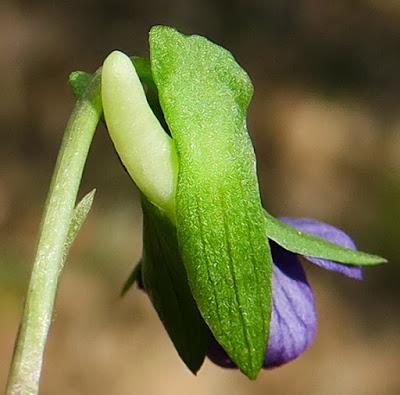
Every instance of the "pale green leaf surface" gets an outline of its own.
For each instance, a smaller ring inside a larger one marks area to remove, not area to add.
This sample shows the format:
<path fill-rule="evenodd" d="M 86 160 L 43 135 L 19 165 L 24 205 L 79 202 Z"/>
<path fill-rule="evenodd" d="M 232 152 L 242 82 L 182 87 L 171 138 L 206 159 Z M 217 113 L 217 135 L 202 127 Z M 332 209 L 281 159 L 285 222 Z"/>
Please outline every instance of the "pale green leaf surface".
<path fill-rule="evenodd" d="M 252 85 L 247 75 L 228 51 L 199 36 L 184 36 L 171 28 L 155 26 L 150 33 L 150 46 L 152 73 L 158 89 L 160 102 L 167 122 L 177 148 L 179 159 L 179 170 L 176 201 L 176 219 L 179 244 L 193 295 L 205 320 L 218 341 L 241 370 L 251 378 L 255 378 L 262 365 L 267 342 L 271 308 L 271 275 L 272 261 L 268 245 L 265 241 L 265 220 L 261 204 L 255 168 L 255 156 L 246 128 L 246 111 L 253 92 Z"/>
<path fill-rule="evenodd" d="M 101 90 L 104 115 L 110 136 L 121 160 L 128 172 L 139 188 L 152 203 L 165 210 L 171 219 L 175 219 L 175 193 L 178 163 L 175 146 L 148 104 L 143 88 L 137 73 L 129 57 L 118 51 L 114 51 L 105 59 L 102 70 L 102 81 Z"/>
<path fill-rule="evenodd" d="M 268 238 L 274 241 L 287 250 L 305 256 L 310 256 L 334 261 L 345 264 L 364 265 L 374 265 L 386 262 L 386 259 L 376 255 L 373 255 L 343 247 L 316 236 L 300 231 L 274 217 L 265 211 L 265 215 L 267 220 L 266 230 Z"/>

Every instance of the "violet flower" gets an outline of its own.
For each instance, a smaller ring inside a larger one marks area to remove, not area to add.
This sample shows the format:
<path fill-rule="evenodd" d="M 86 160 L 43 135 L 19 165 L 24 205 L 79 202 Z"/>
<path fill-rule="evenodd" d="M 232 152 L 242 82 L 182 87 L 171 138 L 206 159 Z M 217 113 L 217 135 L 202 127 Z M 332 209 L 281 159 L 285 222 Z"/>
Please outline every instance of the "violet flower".
<path fill-rule="evenodd" d="M 137 280 L 144 286 L 179 355 L 193 373 L 197 373 L 208 351 L 211 359 L 224 366 L 233 366 L 227 354 L 250 379 L 256 379 L 265 356 L 265 367 L 278 366 L 297 357 L 311 344 L 316 330 L 316 317 L 313 296 L 297 255 L 291 251 L 323 258 L 307 258 L 314 264 L 357 278 L 361 278 L 361 268 L 342 265 L 325 259 L 363 265 L 383 263 L 383 258 L 353 251 L 354 245 L 348 237 L 337 229 L 314 221 L 286 219 L 289 227 L 266 212 L 262 206 L 256 171 L 256 160 L 246 126 L 246 114 L 253 90 L 249 77 L 228 52 L 199 36 L 185 36 L 168 27 L 154 27 L 150 34 L 151 62 L 144 60 L 136 67 L 150 79 L 162 109 L 162 119 L 157 118 L 148 104 L 139 75 L 128 56 L 114 51 L 105 61 L 102 70 L 102 102 L 108 130 L 123 164 L 142 192 L 143 224 L 143 258 L 124 286 L 123 293 Z M 330 243 L 306 234 L 307 232 L 328 239 Z M 210 349 L 211 331 L 217 342 Z M 270 239 L 272 256 L 269 247 L 266 237 Z M 267 329 L 271 330 L 268 344 Z"/>
<path fill-rule="evenodd" d="M 301 264 L 300 256 L 287 250 L 270 240 L 271 251 L 273 259 L 272 296 L 273 305 L 270 326 L 270 334 L 263 367 L 266 369 L 276 367 L 286 363 L 296 358 L 306 350 L 313 342 L 317 326 L 317 319 L 313 292 L 307 281 L 306 276 Z M 355 245 L 349 236 L 342 231 L 330 225 L 313 220 L 297 218 L 281 218 L 281 220 L 303 232 L 317 236 L 344 247 L 355 249 Z M 335 271 L 354 279 L 362 280 L 362 270 L 360 266 L 346 265 L 323 259 L 311 257 L 304 257 L 310 262 L 328 270 Z M 209 359 L 220 366 L 228 368 L 236 368 L 236 366 L 217 342 L 213 339 L 208 354 Z"/>

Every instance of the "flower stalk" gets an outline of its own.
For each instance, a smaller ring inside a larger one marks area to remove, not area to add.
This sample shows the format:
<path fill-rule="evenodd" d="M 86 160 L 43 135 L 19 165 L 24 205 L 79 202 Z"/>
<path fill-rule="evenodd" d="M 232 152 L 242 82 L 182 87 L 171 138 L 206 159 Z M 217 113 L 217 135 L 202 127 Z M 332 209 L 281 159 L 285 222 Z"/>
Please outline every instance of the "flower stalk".
<path fill-rule="evenodd" d="M 16 342 L 6 390 L 6 395 L 24 394 L 29 395 L 38 393 L 44 351 L 51 321 L 58 284 L 67 250 L 71 241 L 71 236 L 83 221 L 85 216 L 75 219 L 79 223 L 74 223 L 74 208 L 83 170 L 94 133 L 102 113 L 102 109 L 100 93 L 100 72 L 96 72 L 76 105 L 67 125 L 50 186 L 42 220 L 39 240 L 24 309 Z"/>

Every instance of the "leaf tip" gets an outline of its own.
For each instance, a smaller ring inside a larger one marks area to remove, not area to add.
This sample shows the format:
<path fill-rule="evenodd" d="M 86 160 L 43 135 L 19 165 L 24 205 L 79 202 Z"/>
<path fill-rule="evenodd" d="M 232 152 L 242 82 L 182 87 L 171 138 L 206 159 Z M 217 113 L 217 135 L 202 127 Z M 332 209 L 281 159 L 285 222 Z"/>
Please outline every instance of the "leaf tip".
<path fill-rule="evenodd" d="M 121 290 L 120 295 L 121 298 L 125 296 L 125 295 L 131 288 L 135 283 L 136 282 L 138 282 L 141 275 L 141 274 L 142 258 L 134 268 L 128 278 L 125 282 Z"/>

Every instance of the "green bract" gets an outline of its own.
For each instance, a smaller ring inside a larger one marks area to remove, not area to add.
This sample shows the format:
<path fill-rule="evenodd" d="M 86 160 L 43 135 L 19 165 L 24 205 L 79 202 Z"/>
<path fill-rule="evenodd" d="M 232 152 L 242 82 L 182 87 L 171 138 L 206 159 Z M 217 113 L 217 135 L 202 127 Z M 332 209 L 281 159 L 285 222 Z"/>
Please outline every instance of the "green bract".
<path fill-rule="evenodd" d="M 67 254 L 68 250 L 74 241 L 81 227 L 85 221 L 91 209 L 93 202 L 96 190 L 94 188 L 92 191 L 85 195 L 82 199 L 76 206 L 74 210 L 65 245 L 65 255 Z"/>
<path fill-rule="evenodd" d="M 368 265 L 385 262 L 383 258 L 344 248 L 320 238 L 303 233 L 271 216 L 262 208 L 257 179 L 254 151 L 246 129 L 246 113 L 253 91 L 250 79 L 228 51 L 199 36 L 185 36 L 168 27 L 156 26 L 150 32 L 150 61 L 135 57 L 131 60 L 120 52 L 113 52 L 105 61 L 102 72 L 102 97 L 106 123 L 117 151 L 128 172 L 141 190 L 144 224 L 143 259 L 125 284 L 124 293 L 141 274 L 145 288 L 182 359 L 194 373 L 198 370 L 207 352 L 211 332 L 231 358 L 248 377 L 255 378 L 262 365 L 268 338 L 271 308 L 271 280 L 272 262 L 268 238 L 295 253 L 351 264 Z M 76 72 L 71 75 L 70 82 L 79 97 L 90 77 L 88 73 Z M 146 95 L 140 82 L 145 85 Z"/>

